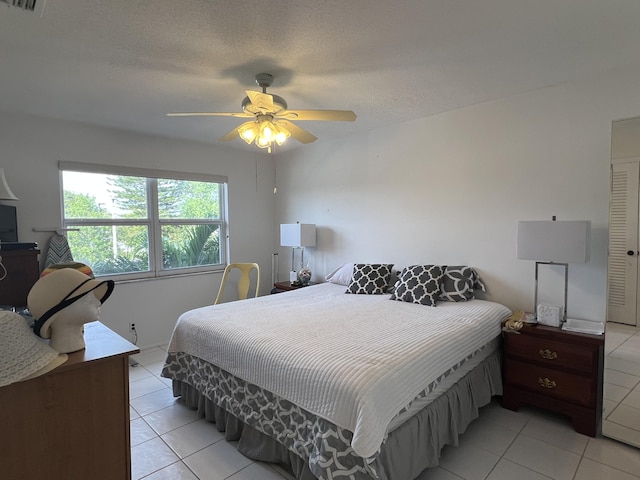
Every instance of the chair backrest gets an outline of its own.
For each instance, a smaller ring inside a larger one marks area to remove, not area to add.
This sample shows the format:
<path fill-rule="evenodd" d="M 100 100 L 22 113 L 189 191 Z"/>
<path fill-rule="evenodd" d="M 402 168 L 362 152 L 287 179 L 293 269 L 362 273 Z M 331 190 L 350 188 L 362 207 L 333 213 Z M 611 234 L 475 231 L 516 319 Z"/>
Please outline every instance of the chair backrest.
<path fill-rule="evenodd" d="M 260 284 L 260 269 L 258 263 L 233 263 L 228 265 L 225 269 L 218 293 L 214 304 L 219 304 L 222 298 L 225 286 L 227 282 L 230 272 L 234 269 L 240 269 L 240 278 L 238 282 L 238 299 L 241 300 L 246 299 L 251 285 L 251 272 L 255 269 L 257 273 L 257 279 L 255 291 L 255 297 L 258 297 Z"/>

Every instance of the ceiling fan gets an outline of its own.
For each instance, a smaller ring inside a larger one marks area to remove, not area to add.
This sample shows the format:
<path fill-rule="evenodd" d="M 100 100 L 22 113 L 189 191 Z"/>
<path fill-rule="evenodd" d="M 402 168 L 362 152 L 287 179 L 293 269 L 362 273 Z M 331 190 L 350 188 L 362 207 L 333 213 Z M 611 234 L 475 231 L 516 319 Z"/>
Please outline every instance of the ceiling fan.
<path fill-rule="evenodd" d="M 255 76 L 256 83 L 262 88 L 262 92 L 247 90 L 247 95 L 242 102 L 242 112 L 212 112 L 168 113 L 167 116 L 218 116 L 244 118 L 253 118 L 235 128 L 221 138 L 220 141 L 230 141 L 238 136 L 248 144 L 254 143 L 261 148 L 267 148 L 270 153 L 273 142 L 281 146 L 287 138 L 292 137 L 302 143 L 306 144 L 314 141 L 318 138 L 306 130 L 296 125 L 291 121 L 355 121 L 356 117 L 354 111 L 344 110 L 289 110 L 285 99 L 277 95 L 266 94 L 266 89 L 273 83 L 273 75 L 266 73 L 260 73 Z"/>

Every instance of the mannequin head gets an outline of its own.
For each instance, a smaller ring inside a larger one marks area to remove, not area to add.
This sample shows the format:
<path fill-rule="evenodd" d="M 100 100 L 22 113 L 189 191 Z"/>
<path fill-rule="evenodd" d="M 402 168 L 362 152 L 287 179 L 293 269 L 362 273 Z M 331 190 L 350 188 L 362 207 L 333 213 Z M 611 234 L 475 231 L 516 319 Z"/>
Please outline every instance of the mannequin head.
<path fill-rule="evenodd" d="M 72 268 L 64 268 L 55 271 L 39 279 L 29 293 L 27 301 L 29 309 L 36 321 L 34 325 L 34 333 L 43 338 L 51 338 L 50 346 L 61 353 L 67 353 L 83 349 L 85 345 L 83 334 L 83 324 L 100 319 L 100 306 L 110 295 L 114 287 L 114 281 L 98 281 Z"/>
<path fill-rule="evenodd" d="M 78 300 L 51 317 L 50 330 L 50 346 L 54 349 L 59 352 L 67 353 L 83 349 L 86 345 L 84 341 L 83 332 L 83 324 L 98 320 L 100 315 L 100 302 L 95 295 L 87 294 L 78 299 Z"/>

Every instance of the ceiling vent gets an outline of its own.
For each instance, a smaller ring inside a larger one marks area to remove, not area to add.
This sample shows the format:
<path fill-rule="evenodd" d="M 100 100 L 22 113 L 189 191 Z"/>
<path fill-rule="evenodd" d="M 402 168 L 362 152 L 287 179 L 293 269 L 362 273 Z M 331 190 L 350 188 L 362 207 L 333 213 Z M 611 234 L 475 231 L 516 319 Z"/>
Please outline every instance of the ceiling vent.
<path fill-rule="evenodd" d="M 0 0 L 0 4 L 5 4 L 11 7 L 15 7 L 26 11 L 35 13 L 42 16 L 46 2 L 46 0 Z"/>

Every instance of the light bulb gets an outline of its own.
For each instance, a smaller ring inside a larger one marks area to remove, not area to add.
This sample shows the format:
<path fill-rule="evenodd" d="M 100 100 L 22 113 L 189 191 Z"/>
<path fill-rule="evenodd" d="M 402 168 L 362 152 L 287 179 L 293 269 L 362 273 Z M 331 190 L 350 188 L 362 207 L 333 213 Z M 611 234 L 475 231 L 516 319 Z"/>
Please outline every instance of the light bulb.
<path fill-rule="evenodd" d="M 242 133 L 242 137 L 246 140 L 252 141 L 255 137 L 255 133 L 253 130 L 249 129 L 248 129 L 243 132 Z"/>
<path fill-rule="evenodd" d="M 287 139 L 290 135 L 290 132 L 285 129 L 281 127 L 279 127 L 278 131 L 275 136 L 275 140 L 278 145 L 282 145 Z"/>
<path fill-rule="evenodd" d="M 269 126 L 265 126 L 265 127 L 262 132 L 262 136 L 268 141 L 272 139 L 273 133 L 272 129 Z"/>
<path fill-rule="evenodd" d="M 270 140 L 267 139 L 261 135 L 256 138 L 256 145 L 260 147 L 260 148 L 264 148 L 269 147 L 271 143 Z"/>
<path fill-rule="evenodd" d="M 245 141 L 248 145 L 252 143 L 256 136 L 258 131 L 258 127 L 257 123 L 250 122 L 240 126 L 237 131 L 241 139 Z"/>

